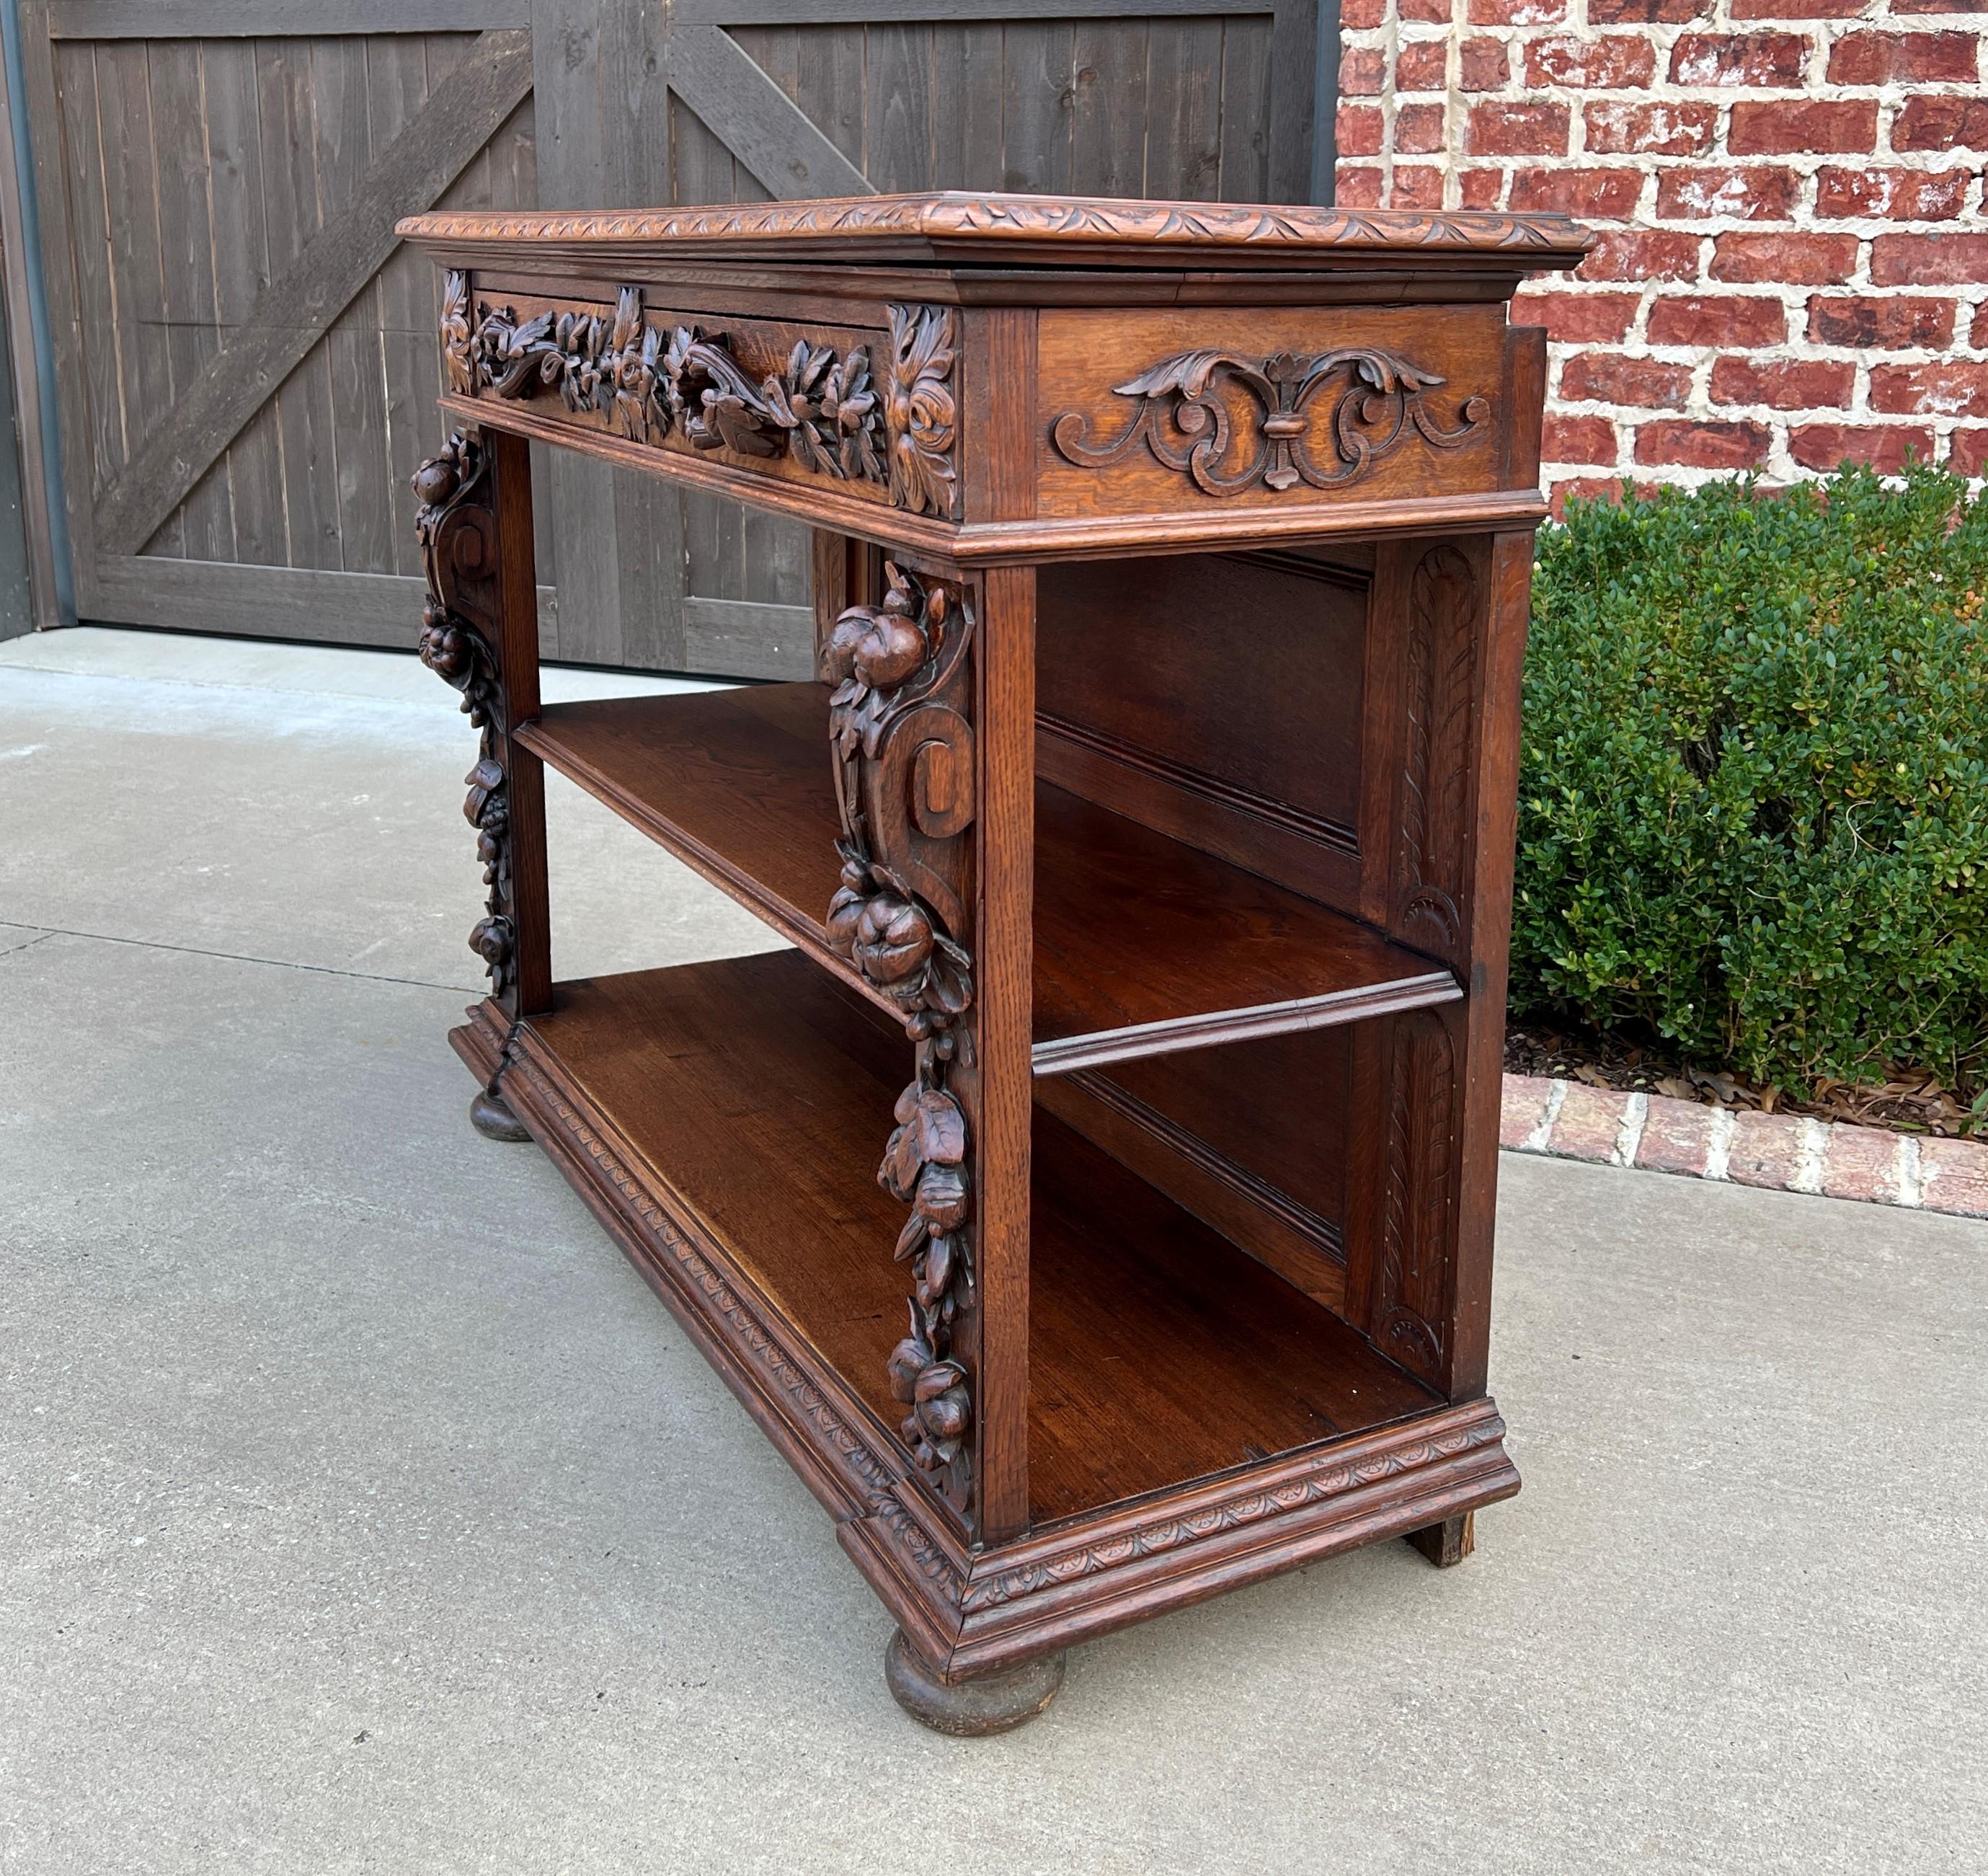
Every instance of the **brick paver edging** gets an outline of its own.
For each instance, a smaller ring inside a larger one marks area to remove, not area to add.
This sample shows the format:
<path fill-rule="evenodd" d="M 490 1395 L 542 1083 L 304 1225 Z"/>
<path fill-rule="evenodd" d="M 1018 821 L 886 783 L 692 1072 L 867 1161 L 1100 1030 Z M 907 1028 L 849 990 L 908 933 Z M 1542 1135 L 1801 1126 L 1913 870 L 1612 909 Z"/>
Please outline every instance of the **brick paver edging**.
<path fill-rule="evenodd" d="M 1500 1144 L 1507 1150 L 1736 1183 L 1760 1187 L 1897 1205 L 1970 1217 L 1988 1217 L 1988 1144 L 1898 1133 L 1879 1128 L 1726 1109 L 1658 1095 L 1603 1090 L 1564 1079 L 1506 1075 L 1503 1082 Z"/>

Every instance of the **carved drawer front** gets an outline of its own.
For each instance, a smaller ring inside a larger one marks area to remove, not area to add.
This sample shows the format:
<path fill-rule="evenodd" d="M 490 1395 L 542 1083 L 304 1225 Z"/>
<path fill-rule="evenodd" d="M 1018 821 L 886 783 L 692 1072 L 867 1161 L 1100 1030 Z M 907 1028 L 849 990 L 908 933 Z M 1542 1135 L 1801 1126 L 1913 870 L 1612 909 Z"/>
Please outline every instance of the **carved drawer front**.
<path fill-rule="evenodd" d="M 888 329 L 690 313 L 667 306 L 654 289 L 602 289 L 599 297 L 556 297 L 453 272 L 446 276 L 440 337 L 449 391 L 478 400 L 522 401 L 561 427 L 612 433 L 641 447 L 702 456 L 733 469 L 792 480 L 915 513 L 956 519 L 952 315 L 942 308 L 889 306 Z"/>
<path fill-rule="evenodd" d="M 1499 487 L 1504 424 L 1503 307 L 1195 310 L 1175 313 L 1044 312 L 1040 326 L 1037 388 L 1039 513 L 1067 516 L 1284 506 L 1481 492 Z"/>

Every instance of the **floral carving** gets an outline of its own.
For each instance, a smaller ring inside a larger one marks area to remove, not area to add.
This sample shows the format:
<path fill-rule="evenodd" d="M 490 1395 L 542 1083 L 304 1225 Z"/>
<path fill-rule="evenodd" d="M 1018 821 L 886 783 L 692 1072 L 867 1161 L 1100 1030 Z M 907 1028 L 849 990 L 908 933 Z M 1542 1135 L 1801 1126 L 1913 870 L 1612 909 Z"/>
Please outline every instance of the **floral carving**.
<path fill-rule="evenodd" d="M 470 313 L 470 293 L 467 275 L 451 269 L 445 274 L 440 323 L 440 334 L 446 388 L 452 395 L 467 395 L 473 394 L 475 377 Z"/>
<path fill-rule="evenodd" d="M 971 730 L 958 706 L 965 695 L 971 616 L 963 594 L 886 562 L 887 591 L 881 605 L 850 607 L 840 616 L 823 650 L 844 866 L 824 920 L 829 945 L 899 1011 L 916 1045 L 917 1078 L 899 1097 L 878 1182 L 911 1210 L 894 1251 L 911 1268 L 908 1332 L 888 1357 L 892 1395 L 908 1409 L 901 1433 L 915 1462 L 964 1515 L 971 1503 L 972 1407 L 968 1369 L 954 1354 L 954 1325 L 972 1284 L 969 1227 L 972 1212 L 967 1111 L 950 1078 L 972 1058 L 969 1032 L 960 1023 L 972 1004 L 972 963 L 963 936 L 965 833 L 972 816 Z"/>
<path fill-rule="evenodd" d="M 887 563 L 888 592 L 881 608 L 850 608 L 840 616 L 823 653 L 823 676 L 830 682 L 830 721 L 844 831 L 840 882 L 824 920 L 830 944 L 904 1013 L 908 1031 L 921 1041 L 965 1011 L 972 1001 L 970 958 L 947 928 L 945 916 L 917 891 L 906 868 L 881 848 L 865 798 L 864 764 L 881 762 L 891 730 L 942 689 L 958 671 L 965 644 L 965 616 L 945 587 L 920 588 L 894 565 Z"/>
<path fill-rule="evenodd" d="M 692 326 L 665 330 L 644 320 L 641 289 L 622 288 L 614 318 L 580 310 L 546 311 L 521 323 L 510 306 L 483 306 L 468 354 L 469 394 L 482 388 L 502 399 L 524 399 L 556 388 L 570 411 L 600 415 L 611 429 L 637 442 L 661 442 L 674 435 L 697 450 L 721 449 L 765 460 L 786 454 L 810 471 L 837 479 L 883 483 L 882 411 L 865 346 L 837 350 L 797 341 L 779 371 L 756 378 L 733 353 L 725 337 Z"/>
<path fill-rule="evenodd" d="M 949 1498 L 963 1511 L 970 1498 L 970 1457 L 966 1441 L 972 1420 L 966 1370 L 950 1353 L 961 1289 L 967 1279 L 966 1227 L 972 1207 L 966 1171 L 967 1129 L 964 1111 L 942 1083 L 951 1049 L 943 1045 L 921 1051 L 920 1078 L 903 1091 L 894 1109 L 896 1123 L 877 1175 L 880 1184 L 913 1210 L 899 1238 L 895 1258 L 909 1261 L 915 1287 L 908 1302 L 909 1333 L 892 1350 L 887 1365 L 893 1397 L 908 1408 L 900 1432 L 920 1470 L 939 1476 Z"/>
<path fill-rule="evenodd" d="M 1052 442 L 1064 459 L 1081 467 L 1100 466 L 1121 461 L 1141 439 L 1165 466 L 1186 474 L 1206 494 L 1226 497 L 1260 485 L 1280 494 L 1301 481 L 1320 489 L 1357 480 L 1395 450 L 1412 432 L 1438 449 L 1458 449 L 1476 434 L 1490 411 L 1487 401 L 1475 395 L 1463 401 L 1458 428 L 1446 428 L 1430 411 L 1425 396 L 1446 381 L 1378 349 L 1357 347 L 1306 357 L 1287 352 L 1258 359 L 1215 349 L 1176 354 L 1114 389 L 1114 395 L 1140 400 L 1137 416 L 1109 445 L 1095 447 L 1086 441 L 1090 418 L 1081 411 L 1065 411 L 1051 426 Z M 1326 424 L 1335 460 L 1324 466 L 1312 455 L 1312 404 L 1336 381 L 1339 394 Z M 1241 386 L 1253 401 L 1240 464 L 1229 462 L 1239 430 L 1225 387 Z"/>
<path fill-rule="evenodd" d="M 508 787 L 501 754 L 505 730 L 504 701 L 494 652 L 462 611 L 462 586 L 492 564 L 489 511 L 479 498 L 488 465 L 479 443 L 457 433 L 440 455 L 424 462 L 412 480 L 420 504 L 415 527 L 426 572 L 426 592 L 418 648 L 421 661 L 462 696 L 462 709 L 480 733 L 478 760 L 465 777 L 465 817 L 475 830 L 486 894 L 486 914 L 472 929 L 468 942 L 490 972 L 493 996 L 505 997 L 516 981 L 516 933 L 509 913 L 512 896 Z"/>
<path fill-rule="evenodd" d="M 958 517 L 957 479 L 953 458 L 957 417 L 952 379 L 955 353 L 955 314 L 949 307 L 890 306 L 888 313 L 894 349 L 891 380 L 886 417 L 890 449 L 890 489 L 894 506 L 949 520 Z"/>

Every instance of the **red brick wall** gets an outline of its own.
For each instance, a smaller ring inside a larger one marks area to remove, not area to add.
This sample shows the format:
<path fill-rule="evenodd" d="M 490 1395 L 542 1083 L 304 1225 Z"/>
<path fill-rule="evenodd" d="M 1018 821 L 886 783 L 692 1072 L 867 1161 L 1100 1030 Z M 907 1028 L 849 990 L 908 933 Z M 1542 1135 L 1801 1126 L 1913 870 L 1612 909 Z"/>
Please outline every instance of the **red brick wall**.
<path fill-rule="evenodd" d="M 1516 312 L 1551 334 L 1546 476 L 1557 492 L 1614 487 L 1621 477 L 1683 483 L 1752 466 L 1779 480 L 1827 469 L 1846 457 L 1895 468 L 1909 449 L 1974 476 L 1988 474 L 1988 256 L 1983 172 L 1988 157 L 1987 0 L 1344 0 L 1337 199 L 1344 205 L 1567 209 L 1592 225 L 1601 239 L 1577 276 L 1526 290 Z"/>

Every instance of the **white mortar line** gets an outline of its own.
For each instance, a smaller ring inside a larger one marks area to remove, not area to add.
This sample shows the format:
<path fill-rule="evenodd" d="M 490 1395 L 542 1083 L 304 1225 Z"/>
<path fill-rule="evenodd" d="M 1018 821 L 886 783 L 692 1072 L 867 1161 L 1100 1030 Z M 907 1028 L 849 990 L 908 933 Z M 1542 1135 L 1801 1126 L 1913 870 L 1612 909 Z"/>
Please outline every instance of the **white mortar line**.
<path fill-rule="evenodd" d="M 1897 1136 L 1892 1175 L 1895 1190 L 1890 1202 L 1902 1207 L 1917 1208 L 1922 1205 L 1925 1172 L 1920 1156 L 1919 1139 L 1911 1135 L 1902 1134 Z"/>
<path fill-rule="evenodd" d="M 1913 1136 L 1901 1136 L 1901 1148 L 1898 1164 L 1899 1191 L 1897 1204 L 1921 1208 L 1927 1207 L 1929 1194 L 1936 1180 L 1939 1167 L 1923 1156 L 1919 1140 Z"/>
<path fill-rule="evenodd" d="M 1804 1194 L 1821 1194 L 1822 1189 L 1824 1163 L 1828 1142 L 1827 1125 L 1812 1117 L 1803 1117 L 1799 1123 L 1800 1143 L 1797 1150 L 1796 1168 L 1785 1189 Z"/>
<path fill-rule="evenodd" d="M 1624 1116 L 1619 1126 L 1611 1163 L 1625 1167 L 1632 1166 L 1648 1116 L 1649 1098 L 1647 1092 L 1635 1092 L 1628 1095 Z"/>
<path fill-rule="evenodd" d="M 1540 1118 L 1521 1144 L 1520 1150 L 1534 1153 L 1544 1153 L 1566 1095 L 1568 1083 L 1557 1077 L 1550 1081 L 1548 1095 Z"/>
<path fill-rule="evenodd" d="M 1706 1160 L 1702 1177 L 1708 1180 L 1724 1181 L 1729 1179 L 1729 1157 L 1737 1119 L 1734 1112 L 1720 1106 L 1713 1107 Z"/>

